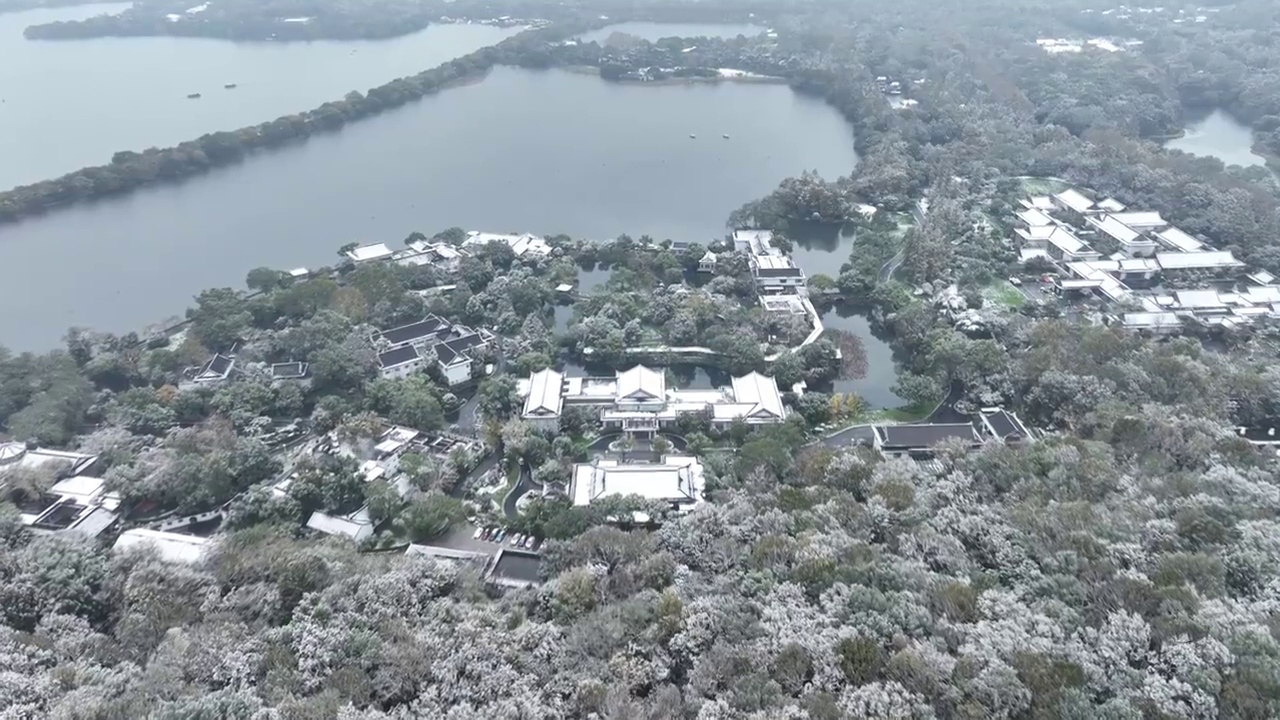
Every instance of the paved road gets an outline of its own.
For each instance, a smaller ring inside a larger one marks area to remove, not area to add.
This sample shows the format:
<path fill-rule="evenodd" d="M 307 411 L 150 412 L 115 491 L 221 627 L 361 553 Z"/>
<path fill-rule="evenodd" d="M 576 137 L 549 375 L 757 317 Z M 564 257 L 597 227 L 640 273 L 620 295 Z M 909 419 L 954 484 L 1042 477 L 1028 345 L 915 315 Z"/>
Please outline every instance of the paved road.
<path fill-rule="evenodd" d="M 522 467 L 520 477 L 514 490 L 507 495 L 503 501 L 503 514 L 510 519 L 515 519 L 519 517 L 518 500 L 530 491 L 541 487 L 534 482 L 530 471 L 526 468 Z"/>
<path fill-rule="evenodd" d="M 888 281 L 905 260 L 905 254 L 906 250 L 905 247 L 897 252 L 890 260 L 883 265 L 880 271 L 879 278 L 881 282 Z"/>

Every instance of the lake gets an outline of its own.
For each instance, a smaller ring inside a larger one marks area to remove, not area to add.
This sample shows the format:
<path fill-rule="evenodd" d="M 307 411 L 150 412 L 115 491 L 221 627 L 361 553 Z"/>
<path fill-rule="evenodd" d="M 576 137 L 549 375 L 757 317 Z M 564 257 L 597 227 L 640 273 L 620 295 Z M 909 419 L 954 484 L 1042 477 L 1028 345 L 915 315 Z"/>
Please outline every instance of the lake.
<path fill-rule="evenodd" d="M 627 22 L 612 25 L 589 32 L 581 36 L 582 41 L 603 43 L 609 36 L 616 32 L 635 36 L 653 43 L 665 37 L 709 37 L 730 39 L 742 35 L 750 37 L 765 31 L 765 27 L 749 24 L 672 23 L 640 22 Z"/>
<path fill-rule="evenodd" d="M 1189 119 L 1185 134 L 1181 137 L 1168 141 L 1164 146 L 1196 155 L 1217 157 L 1227 165 L 1254 166 L 1266 166 L 1265 158 L 1252 151 L 1253 137 L 1252 129 L 1219 108 L 1208 114 Z"/>
<path fill-rule="evenodd" d="M 352 241 L 383 241 L 395 246 L 414 229 L 429 233 L 452 226 L 497 231 L 565 232 L 576 237 L 605 238 L 624 233 L 701 241 L 723 236 L 726 216 L 741 204 L 770 192 L 782 178 L 813 168 L 830 178 L 849 173 L 856 163 L 850 127 L 838 113 L 819 99 L 796 94 L 788 86 L 732 83 L 648 86 L 611 84 L 591 75 L 498 67 L 484 81 L 453 89 L 303 143 L 260 155 L 179 184 L 157 187 L 0 227 L 0 264 L 9 275 L 0 288 L 0 342 L 21 350 L 55 346 L 69 325 L 121 332 L 135 330 L 183 311 L 197 292 L 210 286 L 241 286 L 249 268 L 333 264 L 337 247 Z"/>
<path fill-rule="evenodd" d="M 21 35 L 26 27 L 51 21 L 80 19 L 128 8 L 130 3 L 0 13 L 0 171 L 0 189 L 52 178 L 87 166 L 107 163 L 115 151 L 172 145 L 218 130 L 233 130 L 318 106 L 354 90 L 364 91 L 395 78 L 417 73 L 497 42 L 520 29 L 476 25 L 435 25 L 410 35 L 390 40 L 292 43 L 239 43 L 210 39 L 176 38 L 113 38 L 67 41 L 28 41 Z M 199 92 L 203 97 L 192 101 L 185 96 Z"/>

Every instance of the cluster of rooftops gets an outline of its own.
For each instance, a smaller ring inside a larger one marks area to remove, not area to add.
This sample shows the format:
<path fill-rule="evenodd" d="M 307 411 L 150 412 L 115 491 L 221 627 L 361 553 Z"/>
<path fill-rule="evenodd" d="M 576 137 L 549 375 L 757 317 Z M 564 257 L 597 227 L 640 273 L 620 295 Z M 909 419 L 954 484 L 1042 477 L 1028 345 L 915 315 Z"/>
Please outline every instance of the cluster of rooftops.
<path fill-rule="evenodd" d="M 561 414 L 566 405 L 588 406 L 599 410 L 601 422 L 606 428 L 617 428 L 631 432 L 651 432 L 675 423 L 682 414 L 707 412 L 713 425 L 723 427 L 738 420 L 754 426 L 781 422 L 788 416 L 778 386 L 772 377 L 753 372 L 733 379 L 730 387 L 702 390 L 668 389 L 664 372 L 640 364 L 610 377 L 568 377 L 552 368 L 536 371 L 517 385 L 523 400 L 522 418 L 543 428 L 553 430 L 558 428 Z"/>
<path fill-rule="evenodd" d="M 517 257 L 543 257 L 550 254 L 552 249 L 544 237 L 531 234 L 499 234 L 475 231 L 471 231 L 459 247 L 448 243 L 417 240 L 407 243 L 405 249 L 397 251 L 391 249 L 384 243 L 376 243 L 357 246 L 345 253 L 347 258 L 357 264 L 370 262 L 387 261 L 403 265 L 437 265 L 447 268 L 456 268 L 457 263 L 476 249 L 490 243 L 506 243 Z"/>
<path fill-rule="evenodd" d="M 22 442 L 0 443 L 0 488 L 5 486 L 5 475 L 18 468 L 49 470 L 61 478 L 46 491 L 36 496 L 23 497 L 18 503 L 19 521 L 34 532 L 40 533 L 76 535 L 89 538 L 108 537 L 121 519 L 121 498 L 118 493 L 107 491 L 105 480 L 90 473 L 97 467 L 99 457 L 90 454 L 28 446 Z M 203 557 L 209 539 L 192 535 L 145 528 L 136 528 L 121 532 L 112 546 L 117 550 L 143 545 L 153 546 L 163 560 L 179 562 L 194 562 Z"/>
<path fill-rule="evenodd" d="M 486 347 L 493 338 L 493 334 L 485 330 L 474 330 L 466 326 L 452 323 L 435 315 L 429 315 L 421 321 L 375 333 L 371 338 L 372 345 L 379 350 L 378 358 L 380 373 L 386 377 L 402 377 L 416 371 L 424 366 L 428 357 L 433 354 L 440 370 L 450 385 L 457 385 L 471 379 L 472 355 Z"/>
<path fill-rule="evenodd" d="M 1112 320 L 1129 329 L 1173 331 L 1181 328 L 1186 320 L 1227 327 L 1247 323 L 1259 316 L 1280 317 L 1280 289 L 1269 272 L 1246 273 L 1244 286 L 1238 289 L 1230 276 L 1242 273 L 1244 266 L 1229 250 L 1219 250 L 1171 224 L 1156 211 L 1135 211 L 1111 197 L 1096 202 L 1074 188 L 1052 195 L 1034 196 L 1021 200 L 1022 210 L 1016 213 L 1015 231 L 1022 261 L 1042 258 L 1058 265 L 1066 273 L 1056 281 L 1060 291 L 1094 293 L 1118 305 Z M 1220 275 L 1229 286 L 1223 289 L 1170 288 L 1165 285 L 1188 278 L 1188 273 Z M 1095 247 L 1105 244 L 1117 249 L 1106 256 Z"/>

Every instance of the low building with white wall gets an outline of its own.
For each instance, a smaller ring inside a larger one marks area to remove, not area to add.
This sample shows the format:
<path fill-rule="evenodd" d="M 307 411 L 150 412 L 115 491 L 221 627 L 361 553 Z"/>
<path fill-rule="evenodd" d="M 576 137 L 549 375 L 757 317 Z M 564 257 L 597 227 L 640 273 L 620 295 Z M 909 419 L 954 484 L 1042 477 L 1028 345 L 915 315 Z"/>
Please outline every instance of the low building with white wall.
<path fill-rule="evenodd" d="M 619 373 L 614 377 L 566 377 L 555 371 L 545 369 L 518 383 L 518 392 L 525 400 L 524 417 L 549 428 L 558 420 L 564 406 L 585 406 L 598 409 L 602 425 L 607 429 L 619 430 L 643 437 L 676 425 L 682 415 L 704 413 L 715 427 L 723 429 L 740 420 L 752 426 L 783 422 L 788 414 L 775 379 L 755 372 L 733 378 L 731 386 L 710 389 L 687 390 L 668 388 L 662 371 L 639 365 Z"/>
<path fill-rule="evenodd" d="M 152 548 L 159 554 L 160 558 L 168 562 L 191 564 L 197 563 L 204 559 L 211 545 L 209 538 L 152 530 L 144 528 L 126 530 L 117 540 L 113 549 L 119 551 L 137 548 Z"/>
<path fill-rule="evenodd" d="M 533 373 L 528 380 L 528 389 L 522 411 L 521 418 L 541 430 L 553 432 L 558 430 L 563 403 L 563 375 L 554 369 L 548 368 Z"/>
<path fill-rule="evenodd" d="M 613 460 L 600 459 L 592 463 L 575 465 L 568 493 L 573 503 L 578 506 L 586 506 L 604 497 L 613 496 L 639 496 L 649 500 L 669 503 L 676 511 L 689 511 L 703 501 L 705 483 L 702 464 L 693 456 L 665 455 L 659 463 L 624 464 Z"/>

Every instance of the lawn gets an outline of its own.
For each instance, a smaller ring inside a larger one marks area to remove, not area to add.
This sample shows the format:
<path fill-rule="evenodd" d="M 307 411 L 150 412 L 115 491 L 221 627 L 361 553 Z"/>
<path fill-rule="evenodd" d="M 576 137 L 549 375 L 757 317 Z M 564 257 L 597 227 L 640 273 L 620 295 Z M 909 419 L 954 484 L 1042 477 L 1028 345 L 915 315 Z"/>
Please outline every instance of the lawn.
<path fill-rule="evenodd" d="M 1059 180 L 1047 178 L 1022 178 L 1023 191 L 1028 195 L 1049 195 L 1057 193 L 1069 188 L 1072 185 Z"/>
<path fill-rule="evenodd" d="M 983 290 L 983 296 L 987 301 L 1001 304 L 1010 308 L 1019 308 L 1027 302 L 1026 296 L 1017 288 L 1005 282 L 989 286 Z"/>

